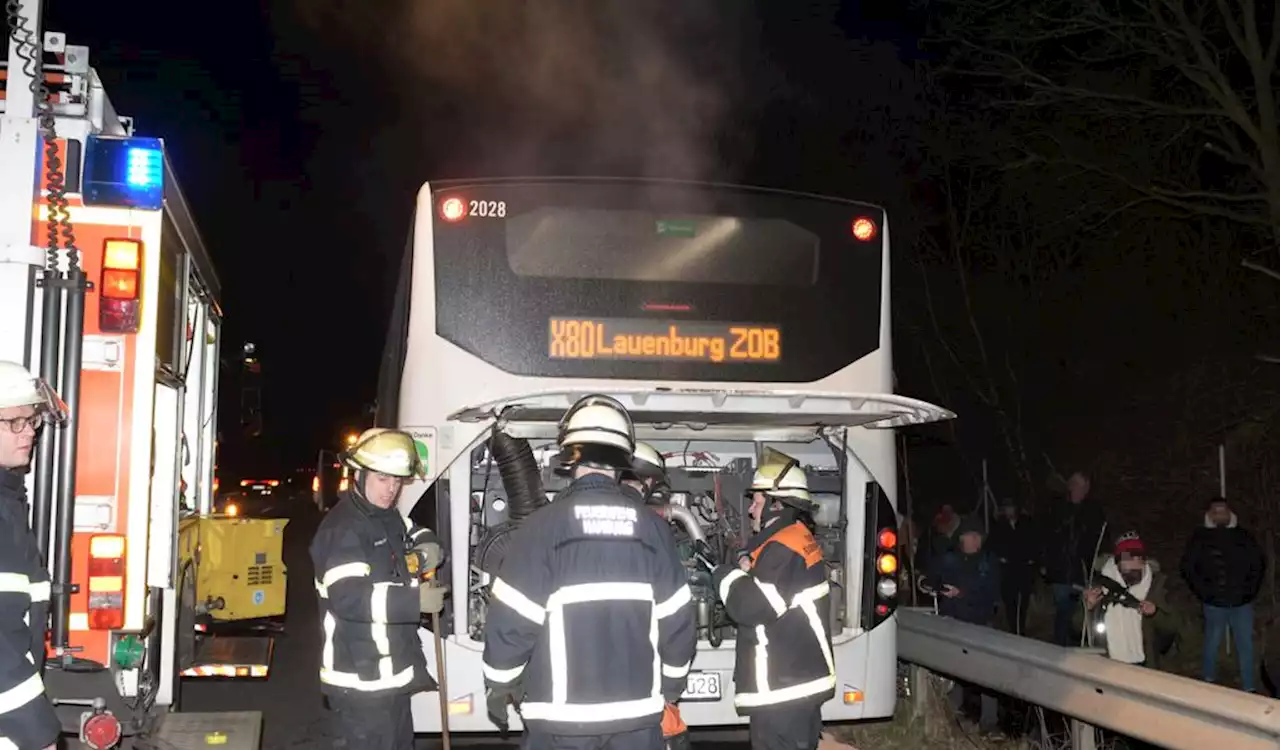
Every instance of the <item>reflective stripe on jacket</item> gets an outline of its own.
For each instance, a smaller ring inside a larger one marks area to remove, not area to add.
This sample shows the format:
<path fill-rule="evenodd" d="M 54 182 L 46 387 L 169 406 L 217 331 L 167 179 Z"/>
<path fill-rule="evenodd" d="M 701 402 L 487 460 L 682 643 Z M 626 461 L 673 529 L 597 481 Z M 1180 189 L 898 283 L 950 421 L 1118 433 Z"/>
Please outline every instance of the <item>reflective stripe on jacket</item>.
<path fill-rule="evenodd" d="M 552 503 L 533 513 L 513 534 L 492 587 L 484 637 L 484 673 L 487 686 L 523 692 L 522 719 L 529 728 L 555 735 L 603 735 L 660 725 L 666 703 L 676 701 L 684 690 L 696 646 L 696 621 L 685 568 L 681 564 L 669 526 L 656 514 L 621 491 L 616 483 L 602 475 L 589 475 L 577 480 Z"/>
<path fill-rule="evenodd" d="M 61 725 L 46 694 L 41 675 L 45 658 L 45 638 L 50 585 L 48 574 L 40 560 L 33 536 L 28 526 L 27 505 L 23 475 L 6 469 L 0 469 L 0 536 L 0 604 L 0 711 L 0 748 L 43 748 L 56 742 L 61 730 Z"/>
<path fill-rule="evenodd" d="M 310 552 L 315 568 L 323 635 L 320 676 L 324 694 L 410 693 L 435 687 L 427 673 L 419 635 L 419 581 L 409 573 L 405 554 L 413 541 L 426 541 L 430 532 L 413 525 L 395 509 L 378 509 L 354 494 L 348 494 L 328 513 L 312 540 Z"/>
<path fill-rule="evenodd" d="M 830 590 L 821 549 L 807 527 L 797 522 L 757 538 L 757 546 L 751 554 L 750 573 L 728 564 L 717 569 L 712 579 L 730 617 L 738 624 L 735 677 L 735 705 L 741 714 L 750 714 L 754 708 L 797 702 L 821 704 L 833 696 L 836 678 L 829 628 Z"/>

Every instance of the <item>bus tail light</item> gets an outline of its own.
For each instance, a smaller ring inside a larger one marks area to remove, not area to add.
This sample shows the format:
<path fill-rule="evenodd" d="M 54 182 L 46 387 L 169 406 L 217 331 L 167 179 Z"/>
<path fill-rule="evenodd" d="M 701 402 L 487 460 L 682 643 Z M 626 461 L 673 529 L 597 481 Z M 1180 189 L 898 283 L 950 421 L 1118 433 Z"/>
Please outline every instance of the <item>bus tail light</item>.
<path fill-rule="evenodd" d="M 875 482 L 868 482 L 866 494 L 866 527 L 864 556 L 867 572 L 864 576 L 861 617 L 865 628 L 869 630 L 892 616 L 898 605 L 900 554 L 896 512 Z"/>
<path fill-rule="evenodd" d="M 88 573 L 88 619 L 90 630 L 107 630 L 123 628 L 124 622 L 124 595 L 126 551 L 124 535 L 95 535 L 90 538 Z"/>
<path fill-rule="evenodd" d="M 116 238 L 104 240 L 101 274 L 99 288 L 99 329 L 105 333 L 136 333 L 140 326 L 140 308 L 142 245 L 140 240 Z"/>
<path fill-rule="evenodd" d="M 314 476 L 311 485 L 311 491 L 314 493 L 318 493 L 320 490 L 320 480 L 319 476 Z"/>

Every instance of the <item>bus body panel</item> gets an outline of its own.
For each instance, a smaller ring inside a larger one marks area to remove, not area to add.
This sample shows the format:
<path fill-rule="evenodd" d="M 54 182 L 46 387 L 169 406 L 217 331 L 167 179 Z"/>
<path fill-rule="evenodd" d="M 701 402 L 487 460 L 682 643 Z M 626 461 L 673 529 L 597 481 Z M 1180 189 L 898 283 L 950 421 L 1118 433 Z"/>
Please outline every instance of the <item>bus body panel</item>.
<path fill-rule="evenodd" d="M 877 264 L 870 307 L 874 310 L 872 343 L 811 379 L 747 380 L 743 368 L 714 379 L 714 367 L 647 367 L 617 367 L 599 375 L 528 374 L 531 348 L 495 328 L 515 316 L 536 318 L 517 329 L 520 340 L 546 336 L 540 316 L 557 313 L 549 308 L 532 309 L 524 298 L 506 300 L 481 292 L 485 279 L 471 279 L 463 288 L 466 296 L 484 299 L 484 306 L 465 300 L 466 316 L 443 312 L 436 286 L 446 280 L 454 291 L 449 301 L 459 302 L 457 269 L 442 277 L 437 236 L 441 196 L 485 194 L 484 188 L 502 180 L 425 185 L 420 191 L 380 385 L 378 423 L 399 425 L 425 442 L 429 480 L 446 480 L 449 488 L 471 486 L 472 470 L 468 456 L 483 442 L 490 424 L 450 421 L 450 415 L 466 407 L 553 389 L 588 393 L 660 388 L 731 392 L 893 393 L 887 218 L 876 206 L 771 192 L 792 201 L 823 200 L 830 205 L 848 205 L 851 216 L 869 212 L 878 218 Z M 892 716 L 897 684 L 895 619 L 890 617 L 868 631 L 859 626 L 867 532 L 861 494 L 870 483 L 896 508 L 897 468 L 894 430 L 854 427 L 847 431 L 848 462 L 843 481 L 849 497 L 844 562 L 849 620 L 841 632 L 834 633 L 838 694 L 822 708 L 828 721 Z M 468 629 L 467 604 L 456 599 L 444 650 L 448 670 L 450 730 L 490 732 L 495 729 L 485 714 L 481 657 L 483 646 Z M 682 718 L 692 727 L 745 723 L 733 707 L 734 641 L 726 640 L 716 649 L 701 641 L 692 669 L 720 674 L 721 700 L 681 703 Z M 427 515 L 445 515 L 451 558 L 470 559 L 471 518 L 450 508 Z M 415 730 L 429 732 L 441 729 L 436 695 L 414 696 Z M 428 485 L 422 483 L 407 487 L 401 498 L 401 512 L 414 512 Z M 468 591 L 473 582 L 467 565 L 451 568 L 452 591 Z M 726 300 L 719 291 L 714 296 L 725 305 L 738 305 L 733 320 L 770 323 L 770 317 L 749 318 L 749 306 Z M 553 423 L 520 426 L 543 443 L 555 437 Z M 548 288 L 569 317 L 577 313 L 572 296 Z M 516 346 L 524 356 L 490 363 L 483 357 Z M 474 346 L 478 332 L 492 334 L 505 347 Z M 590 317 L 611 317 L 597 289 Z M 641 439 L 676 442 L 677 435 L 637 431 Z M 865 312 L 868 300 L 848 311 L 832 304 L 832 315 Z M 436 674 L 433 646 L 424 642 L 425 656 Z M 519 298 L 518 284 L 507 277 L 504 288 Z M 472 252 L 489 252 L 487 243 L 467 245 Z M 626 297 L 628 287 L 618 284 L 618 298 Z M 680 439 L 701 439 L 691 432 L 678 434 Z M 655 194 L 670 184 L 653 181 Z M 765 440 L 770 431 L 761 429 L 755 438 Z M 768 367 L 755 367 L 751 372 L 767 373 Z M 686 379 L 670 377 L 678 369 Z M 472 336 L 459 334 L 469 326 Z"/>

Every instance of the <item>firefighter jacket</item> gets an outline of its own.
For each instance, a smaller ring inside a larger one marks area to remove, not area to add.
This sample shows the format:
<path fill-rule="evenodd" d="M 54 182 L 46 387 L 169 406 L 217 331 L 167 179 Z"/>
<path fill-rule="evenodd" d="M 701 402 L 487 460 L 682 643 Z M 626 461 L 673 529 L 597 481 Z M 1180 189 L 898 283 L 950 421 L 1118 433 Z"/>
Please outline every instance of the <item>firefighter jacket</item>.
<path fill-rule="evenodd" d="M 320 678 L 325 695 L 407 694 L 436 687 L 427 671 L 418 632 L 420 617 L 418 579 L 410 573 L 405 557 L 410 545 L 434 539 L 431 531 L 414 525 L 394 508 L 379 509 L 354 492 L 348 492 L 324 519 L 311 542 L 310 553 L 314 566 L 323 634 Z"/>
<path fill-rule="evenodd" d="M 0 748 L 43 748 L 56 742 L 61 730 L 61 725 L 46 695 L 41 675 L 45 658 L 45 639 L 50 583 L 28 524 L 28 511 L 23 474 L 0 468 L 0 592 L 0 741 Z"/>
<path fill-rule="evenodd" d="M 754 709 L 782 704 L 821 704 L 834 695 L 835 671 L 829 628 L 830 590 L 820 546 L 804 524 L 797 521 L 776 530 L 766 530 L 753 539 L 749 573 L 728 564 L 717 569 L 712 579 L 730 617 L 738 624 L 735 673 L 735 704 L 741 714 L 750 714 Z"/>
<path fill-rule="evenodd" d="M 675 702 L 683 692 L 696 647 L 696 621 L 686 571 L 679 560 L 671 532 L 662 518 L 624 493 L 609 477 L 593 474 L 575 480 L 553 503 L 531 514 L 513 534 L 492 587 L 484 638 L 483 668 L 487 687 L 523 697 L 520 715 L 527 728 L 555 735 L 602 735 L 660 726 L 666 702 Z"/>

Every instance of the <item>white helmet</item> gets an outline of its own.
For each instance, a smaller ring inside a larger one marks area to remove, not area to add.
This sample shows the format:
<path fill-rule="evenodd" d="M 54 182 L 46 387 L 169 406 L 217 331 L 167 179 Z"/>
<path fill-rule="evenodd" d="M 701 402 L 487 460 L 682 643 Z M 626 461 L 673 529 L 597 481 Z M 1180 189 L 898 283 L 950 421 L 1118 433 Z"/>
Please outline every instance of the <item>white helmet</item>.
<path fill-rule="evenodd" d="M 771 448 L 766 448 L 762 462 L 755 471 L 749 492 L 760 492 L 801 508 L 808 509 L 812 507 L 806 474 L 795 459 Z"/>
<path fill-rule="evenodd" d="M 363 432 L 351 447 L 343 454 L 344 462 L 350 467 L 357 470 L 365 470 L 402 478 L 421 477 L 423 469 L 413 437 L 402 431 L 384 428 L 372 428 Z"/>
<path fill-rule="evenodd" d="M 609 396 L 594 394 L 581 398 L 570 407 L 559 423 L 558 443 L 561 448 L 560 461 L 567 466 L 582 464 L 614 469 L 630 469 L 635 446 L 634 429 L 629 413 L 619 402 Z"/>
<path fill-rule="evenodd" d="M 60 423 L 67 417 L 67 407 L 52 388 L 42 379 L 34 376 L 22 365 L 7 361 L 0 361 L 0 408 L 33 406 L 51 422 Z"/>
<path fill-rule="evenodd" d="M 632 462 L 632 473 L 641 478 L 652 478 L 658 480 L 665 479 L 666 473 L 665 458 L 653 446 L 644 442 L 636 442 Z"/>

